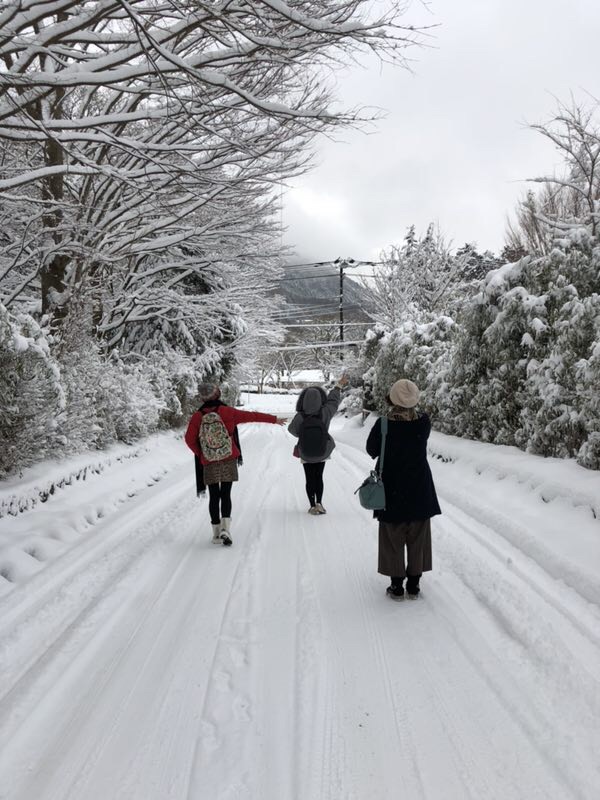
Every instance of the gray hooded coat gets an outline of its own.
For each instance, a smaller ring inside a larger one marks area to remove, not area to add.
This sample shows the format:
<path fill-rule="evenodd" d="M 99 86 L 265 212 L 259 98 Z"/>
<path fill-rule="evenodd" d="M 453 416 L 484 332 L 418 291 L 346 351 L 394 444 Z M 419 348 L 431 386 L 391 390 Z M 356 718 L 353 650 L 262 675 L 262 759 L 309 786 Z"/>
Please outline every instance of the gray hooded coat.
<path fill-rule="evenodd" d="M 318 387 L 306 387 L 299 395 L 296 407 L 297 412 L 288 427 L 288 431 L 295 437 L 299 437 L 303 416 L 308 414 L 313 415 L 319 414 L 326 428 L 329 429 L 330 423 L 338 408 L 341 398 L 341 390 L 335 386 L 327 395 L 323 389 Z M 302 461 L 308 463 L 318 463 L 329 458 L 335 446 L 335 440 L 328 434 L 327 448 L 324 456 L 320 458 L 305 457 L 299 448 L 299 455 Z"/>

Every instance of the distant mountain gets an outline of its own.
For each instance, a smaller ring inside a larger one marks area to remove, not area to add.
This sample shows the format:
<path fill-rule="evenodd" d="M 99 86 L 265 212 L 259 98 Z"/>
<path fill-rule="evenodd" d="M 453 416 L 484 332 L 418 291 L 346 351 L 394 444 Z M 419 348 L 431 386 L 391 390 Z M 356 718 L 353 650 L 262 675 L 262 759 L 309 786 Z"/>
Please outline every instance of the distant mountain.
<path fill-rule="evenodd" d="M 323 306 L 323 316 L 332 319 L 337 319 L 340 289 L 338 269 L 331 263 L 314 268 L 289 266 L 285 268 L 285 273 L 276 290 L 290 305 L 310 307 Z M 368 312 L 369 307 L 362 287 L 345 272 L 344 277 L 344 311 L 346 321 L 369 321 L 371 318 Z M 296 318 L 303 313 L 298 309 L 290 314 L 290 320 Z"/>

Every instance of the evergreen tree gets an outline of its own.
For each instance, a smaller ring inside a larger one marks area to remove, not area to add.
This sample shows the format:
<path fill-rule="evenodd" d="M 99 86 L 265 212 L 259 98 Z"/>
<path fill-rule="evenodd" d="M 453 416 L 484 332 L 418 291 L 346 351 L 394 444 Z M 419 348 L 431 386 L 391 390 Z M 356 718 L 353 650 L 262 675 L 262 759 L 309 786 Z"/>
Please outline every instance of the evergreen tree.
<path fill-rule="evenodd" d="M 60 444 L 65 440 L 57 424 L 57 417 L 64 410 L 66 403 L 59 367 L 51 355 L 48 342 L 41 328 L 33 318 L 24 312 L 13 315 L 0 303 L 0 436 L 2 440 L 0 451 L 0 477 L 43 458 L 60 453 Z"/>

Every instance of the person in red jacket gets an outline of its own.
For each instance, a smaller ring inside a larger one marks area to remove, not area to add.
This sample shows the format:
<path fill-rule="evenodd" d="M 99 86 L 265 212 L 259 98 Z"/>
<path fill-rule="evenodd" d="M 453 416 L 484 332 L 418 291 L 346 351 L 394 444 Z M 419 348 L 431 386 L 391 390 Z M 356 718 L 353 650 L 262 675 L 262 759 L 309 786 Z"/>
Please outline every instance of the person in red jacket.
<path fill-rule="evenodd" d="M 262 422 L 282 425 L 287 421 L 266 413 L 243 411 L 227 405 L 220 400 L 220 389 L 216 384 L 204 383 L 199 386 L 199 396 L 203 403 L 199 410 L 192 415 L 185 434 L 185 441 L 196 457 L 197 479 L 200 490 L 204 484 L 209 488 L 209 510 L 213 534 L 212 542 L 231 546 L 231 512 L 232 508 L 231 495 L 232 483 L 238 480 L 238 461 L 241 456 L 236 426 L 243 423 Z M 211 433 L 205 432 L 210 425 Z M 205 429 L 201 426 L 205 419 Z"/>

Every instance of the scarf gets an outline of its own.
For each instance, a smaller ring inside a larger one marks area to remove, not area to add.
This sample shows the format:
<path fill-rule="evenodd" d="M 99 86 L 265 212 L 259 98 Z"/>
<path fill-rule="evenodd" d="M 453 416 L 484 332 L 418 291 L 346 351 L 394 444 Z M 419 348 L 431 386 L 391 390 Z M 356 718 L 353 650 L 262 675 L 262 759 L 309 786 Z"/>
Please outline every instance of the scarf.
<path fill-rule="evenodd" d="M 389 420 L 396 421 L 414 421 L 418 418 L 418 414 L 415 408 L 406 408 L 394 405 L 390 409 L 387 415 Z"/>

